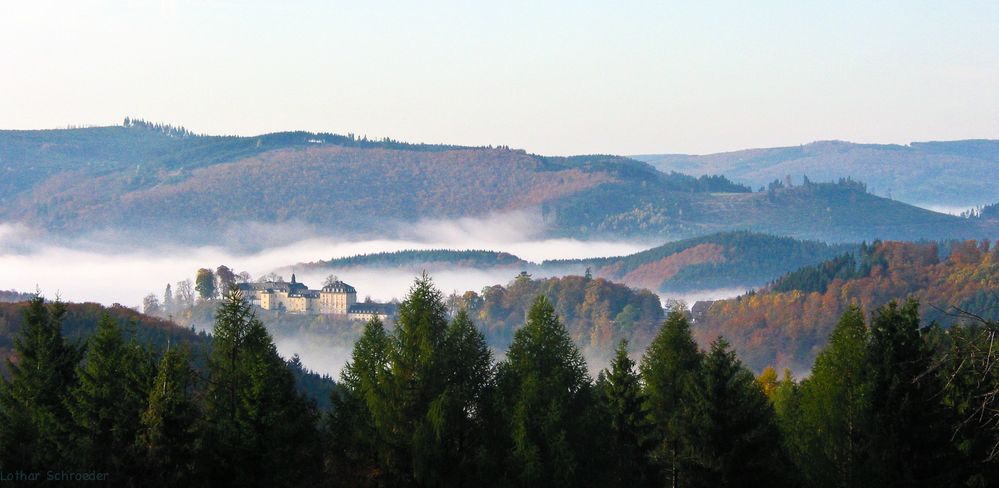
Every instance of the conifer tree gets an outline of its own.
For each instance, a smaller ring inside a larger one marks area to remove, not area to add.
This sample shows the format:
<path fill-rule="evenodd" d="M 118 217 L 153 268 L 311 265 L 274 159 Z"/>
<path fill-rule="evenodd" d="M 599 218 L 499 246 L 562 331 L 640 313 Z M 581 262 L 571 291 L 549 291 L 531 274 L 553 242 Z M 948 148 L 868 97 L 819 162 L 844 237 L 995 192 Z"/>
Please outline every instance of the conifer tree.
<path fill-rule="evenodd" d="M 72 421 L 63 396 L 76 385 L 76 366 L 82 355 L 82 349 L 66 342 L 62 334 L 61 325 L 66 312 L 65 306 L 57 301 L 48 309 L 40 296 L 30 301 L 24 313 L 24 325 L 14 340 L 14 354 L 17 361 L 7 360 L 9 379 L 0 379 L 0 467 L 7 469 L 46 469 L 55 467 L 65 462 L 64 452 L 71 444 L 66 441 Z"/>
<path fill-rule="evenodd" d="M 595 450 L 585 442 L 594 432 L 587 431 L 594 399 L 585 361 L 555 313 L 553 306 L 542 294 L 533 303 L 524 326 L 517 330 L 506 358 L 499 366 L 497 382 L 503 402 L 511 453 L 507 469 L 511 484 L 526 486 L 574 486 L 591 482 L 588 470 L 593 468 L 586 456 Z"/>
<path fill-rule="evenodd" d="M 867 354 L 870 377 L 870 398 L 871 406 L 869 470 L 873 484 L 877 486 L 945 486 L 953 484 L 959 475 L 955 468 L 961 465 L 951 440 L 951 426 L 956 425 L 952 412 L 942 405 L 942 386 L 931 370 L 932 354 L 920 335 L 918 303 L 910 299 L 904 306 L 892 302 L 877 311 L 872 320 L 869 347 Z"/>
<path fill-rule="evenodd" d="M 654 458 L 662 471 L 661 476 L 669 486 L 687 486 L 685 472 L 689 464 L 689 434 L 693 414 L 690 409 L 693 389 L 700 370 L 702 356 L 692 336 L 689 323 L 683 311 L 673 310 L 667 317 L 666 321 L 644 355 L 640 368 L 645 390 L 646 405 L 655 443 Z"/>
<path fill-rule="evenodd" d="M 800 425 L 795 433 L 789 433 L 799 468 L 810 486 L 848 487 L 863 486 L 871 481 L 869 474 L 863 471 L 869 440 L 866 435 L 870 420 L 870 386 L 867 353 L 869 333 L 861 310 L 853 305 L 843 315 L 830 336 L 829 343 L 816 359 L 811 376 L 802 383 L 800 394 Z"/>
<path fill-rule="evenodd" d="M 203 435 L 207 453 L 208 482 L 214 486 L 299 486 L 309 483 L 318 471 L 318 452 L 315 408 L 297 393 L 292 373 L 277 352 L 273 341 L 263 325 L 254 315 L 238 289 L 232 288 L 217 311 L 212 352 L 209 362 L 209 382 L 205 407 Z"/>
<path fill-rule="evenodd" d="M 492 358 L 484 337 L 476 328 L 465 310 L 459 310 L 445 332 L 443 355 L 440 361 L 440 371 L 444 380 L 443 389 L 429 404 L 425 421 L 420 424 L 415 434 L 414 452 L 418 453 L 414 469 L 417 481 L 425 485 L 458 486 L 473 486 L 481 484 L 476 476 L 482 468 L 481 461 L 488 457 L 484 451 L 485 421 L 481 416 L 487 407 L 488 390 L 492 385 Z"/>
<path fill-rule="evenodd" d="M 397 323 L 389 354 L 391 379 L 388 388 L 391 400 L 375 419 L 384 427 L 385 437 L 394 451 L 383 459 L 384 466 L 393 483 L 410 483 L 414 474 L 414 464 L 424 462 L 413 457 L 426 455 L 428 451 L 413 449 L 417 431 L 426 428 L 428 410 L 432 401 L 444 390 L 443 352 L 448 324 L 447 309 L 443 294 L 435 288 L 429 276 L 425 272 L 414 284 L 399 307 Z"/>
<path fill-rule="evenodd" d="M 786 467 L 773 408 L 751 372 L 744 367 L 724 339 L 720 338 L 712 343 L 709 353 L 705 356 L 701 373 L 694 390 L 694 418 L 690 448 L 693 455 L 694 469 L 692 480 L 694 485 L 719 487 L 740 486 L 783 486 Z"/>
<path fill-rule="evenodd" d="M 136 343 L 126 344 L 119 326 L 107 313 L 98 322 L 96 332 L 91 338 L 84 363 L 78 368 L 79 385 L 73 389 L 68 405 L 74 422 L 73 443 L 73 459 L 79 465 L 115 474 L 112 484 L 125 485 L 137 475 L 135 469 L 139 461 L 134 448 L 139 427 L 141 413 L 145 407 L 149 394 L 150 356 Z"/>
<path fill-rule="evenodd" d="M 142 484 L 157 486 L 175 486 L 186 485 L 194 481 L 196 453 L 195 444 L 197 437 L 196 422 L 200 413 L 194 398 L 195 374 L 186 351 L 169 347 L 158 365 L 156 376 L 151 387 L 147 406 L 141 417 L 140 433 L 137 444 L 145 471 Z"/>
<path fill-rule="evenodd" d="M 602 402 L 609 422 L 609 435 L 605 442 L 606 454 L 609 458 L 607 465 L 609 473 L 608 482 L 616 486 L 651 486 L 653 481 L 649 467 L 650 456 L 649 427 L 647 415 L 644 408 L 644 400 L 639 377 L 635 370 L 635 363 L 628 355 L 628 340 L 621 340 L 616 350 L 609 369 L 603 371 L 597 383 Z"/>
<path fill-rule="evenodd" d="M 386 395 L 386 389 L 389 379 L 389 338 L 380 319 L 376 317 L 367 322 L 361 337 L 355 344 L 351 359 L 341 371 L 341 379 L 332 394 L 332 408 L 328 418 L 328 426 L 330 437 L 330 453 L 326 463 L 333 476 L 333 481 L 341 486 L 376 486 L 380 480 L 380 465 L 386 446 L 381 437 L 375 418 L 383 419 L 390 400 Z"/>

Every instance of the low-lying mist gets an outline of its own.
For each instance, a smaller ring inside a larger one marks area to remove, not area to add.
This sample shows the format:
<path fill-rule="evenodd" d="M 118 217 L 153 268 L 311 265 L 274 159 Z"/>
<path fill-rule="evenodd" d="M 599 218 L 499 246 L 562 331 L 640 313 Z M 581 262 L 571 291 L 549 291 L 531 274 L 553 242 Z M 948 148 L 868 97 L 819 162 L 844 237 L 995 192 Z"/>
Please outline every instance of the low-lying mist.
<path fill-rule="evenodd" d="M 623 241 L 617 242 L 543 238 L 531 217 L 520 214 L 479 219 L 437 220 L 416 223 L 386 239 L 364 239 L 310 232 L 308 226 L 292 224 L 267 225 L 258 223 L 240 224 L 221 233 L 223 242 L 218 245 L 189 246 L 159 236 L 143 239 L 105 230 L 86 237 L 62 238 L 19 224 L 0 224 L 0 289 L 39 290 L 47 297 L 77 302 L 90 301 L 105 304 L 118 303 L 136 307 L 148 293 L 162 295 L 166 284 L 193 278 L 198 268 L 225 265 L 237 272 L 245 271 L 256 277 L 298 263 L 370 253 L 417 249 L 482 249 L 508 252 L 529 261 L 539 262 L 545 259 L 579 258 L 629 254 L 651 247 L 652 243 Z M 353 272 L 340 278 L 356 287 L 361 297 L 370 295 L 376 301 L 403 297 L 414 277 L 413 273 L 391 272 Z M 456 270 L 434 274 L 435 280 L 444 291 L 479 289 L 483 286 L 506 282 L 513 278 L 508 271 L 496 272 Z M 326 273 L 312 272 L 299 275 L 299 280 L 318 289 Z M 268 246 L 250 245 L 258 240 Z"/>
<path fill-rule="evenodd" d="M 308 226 L 294 223 L 276 225 L 242 224 L 223 231 L 218 245 L 186 245 L 161 236 L 138 238 L 133 234 L 105 230 L 83 237 L 68 238 L 18 224 L 0 224 L 0 290 L 39 291 L 47 298 L 76 302 L 118 303 L 138 309 L 145 295 L 152 293 L 161 299 L 166 285 L 193 278 L 198 267 L 214 268 L 224 264 L 236 272 L 248 271 L 254 279 L 277 270 L 288 281 L 287 268 L 295 264 L 361 254 L 416 249 L 480 249 L 508 252 L 536 264 L 544 260 L 626 255 L 653 247 L 662 242 L 610 241 L 588 241 L 546 238 L 534 218 L 520 214 L 473 219 L 425 221 L 401 229 L 388 238 L 374 239 L 321 233 Z M 298 353 L 306 366 L 321 373 L 337 374 L 351 352 L 343 343 L 321 337 L 322 330 L 297 334 L 274 334 L 279 351 L 287 357 Z M 418 273 L 393 269 L 351 269 L 337 274 L 358 290 L 358 298 L 385 301 L 404 298 Z M 430 269 L 436 285 L 446 294 L 509 283 L 520 269 Z M 737 289 L 659 295 L 688 302 L 733 296 L 745 291 Z M 312 268 L 296 270 L 297 280 L 317 289 L 332 271 Z M 546 270 L 544 276 L 536 269 L 532 271 L 536 278 L 570 273 L 579 275 L 580 269 Z"/>

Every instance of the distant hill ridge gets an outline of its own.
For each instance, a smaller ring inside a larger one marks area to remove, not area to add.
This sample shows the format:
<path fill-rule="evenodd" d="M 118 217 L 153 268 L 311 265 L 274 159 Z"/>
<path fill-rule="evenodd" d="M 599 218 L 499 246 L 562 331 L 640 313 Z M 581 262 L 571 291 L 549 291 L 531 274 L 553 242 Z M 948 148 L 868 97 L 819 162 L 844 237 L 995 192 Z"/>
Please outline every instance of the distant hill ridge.
<path fill-rule="evenodd" d="M 662 154 L 638 155 L 633 158 L 648 162 L 663 171 L 679 171 L 693 175 L 708 174 L 723 174 L 737 181 L 748 183 L 757 188 L 775 180 L 783 180 L 789 175 L 798 182 L 805 175 L 818 181 L 829 181 L 844 177 L 860 178 L 876 193 L 911 203 L 968 207 L 999 202 L 999 140 L 972 140 L 913 142 L 907 145 L 885 144 L 860 144 L 841 141 L 819 141 L 798 146 L 751 149 L 704 155 Z"/>
<path fill-rule="evenodd" d="M 533 263 L 508 253 L 483 250 L 410 250 L 368 254 L 298 264 L 285 268 L 344 270 L 357 268 L 398 269 L 414 272 L 426 270 L 432 273 L 457 269 L 497 269 L 523 271 L 548 275 L 584 275 L 588 268 L 594 277 L 601 277 L 636 288 L 662 292 L 683 292 L 723 288 L 751 288 L 760 287 L 789 272 L 804 266 L 817 263 L 857 248 L 851 244 L 831 245 L 815 241 L 800 241 L 790 238 L 741 231 L 720 233 L 673 242 L 631 255 L 588 259 L 547 260 L 541 263 Z"/>
<path fill-rule="evenodd" d="M 189 242 L 211 243 L 221 231 L 244 222 L 266 223 L 300 222 L 329 232 L 385 236 L 420 219 L 452 219 L 508 212 L 534 212 L 544 221 L 549 235 L 582 238 L 645 238 L 674 239 L 745 229 L 809 239 L 856 241 L 878 238 L 903 239 L 981 238 L 994 236 L 999 225 L 994 219 L 965 219 L 937 214 L 871 195 L 854 185 L 835 183 L 796 185 L 759 193 L 723 177 L 704 174 L 696 177 L 676 172 L 664 172 L 636 159 L 605 155 L 546 157 L 501 147 L 408 144 L 388 139 L 373 141 L 349 135 L 290 132 L 248 137 L 195 135 L 184 129 L 129 120 L 124 126 L 41 131 L 0 131 L 0 221 L 20 221 L 70 235 L 104 229 L 139 231 L 146 235 L 166 235 Z"/>

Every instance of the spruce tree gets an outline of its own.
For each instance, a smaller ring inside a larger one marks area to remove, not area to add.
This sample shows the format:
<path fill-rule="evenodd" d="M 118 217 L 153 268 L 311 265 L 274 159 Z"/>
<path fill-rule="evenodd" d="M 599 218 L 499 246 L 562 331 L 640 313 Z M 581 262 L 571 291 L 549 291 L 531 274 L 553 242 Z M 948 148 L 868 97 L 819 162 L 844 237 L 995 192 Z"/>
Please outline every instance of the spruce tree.
<path fill-rule="evenodd" d="M 868 330 L 861 310 L 854 305 L 845 312 L 830 336 L 829 343 L 816 359 L 811 376 L 802 383 L 800 394 L 800 424 L 792 436 L 796 463 L 810 486 L 846 487 L 864 486 L 872 480 L 864 470 L 869 440 L 866 434 L 870 421 L 870 387 L 868 364 Z"/>
<path fill-rule="evenodd" d="M 443 352 L 439 370 L 443 380 L 443 388 L 429 404 L 425 420 L 418 425 L 414 440 L 415 463 L 414 468 L 416 480 L 422 485 L 456 486 L 476 486 L 482 484 L 477 475 L 488 455 L 484 452 L 485 422 L 482 416 L 492 382 L 492 358 L 484 337 L 476 328 L 465 310 L 459 310 L 445 332 Z"/>
<path fill-rule="evenodd" d="M 382 460 L 386 473 L 395 484 L 413 482 L 414 465 L 426 462 L 413 458 L 430 454 L 424 449 L 414 449 L 417 431 L 427 428 L 427 413 L 432 401 L 443 391 L 446 379 L 443 367 L 443 353 L 448 325 L 447 310 L 443 294 L 435 288 L 429 276 L 425 272 L 414 284 L 399 307 L 397 323 L 390 350 L 390 381 L 388 390 L 391 400 L 376 418 L 383 427 L 384 437 L 394 451 Z"/>
<path fill-rule="evenodd" d="M 877 311 L 872 320 L 871 337 L 867 354 L 870 379 L 871 422 L 869 436 L 871 443 L 868 470 L 875 486 L 945 486 L 954 484 L 960 475 L 955 468 L 961 464 L 951 442 L 951 426 L 956 424 L 952 411 L 944 406 L 941 400 L 943 387 L 938 378 L 931 370 L 932 354 L 920 335 L 918 303 L 910 299 L 903 307 L 893 301 Z"/>
<path fill-rule="evenodd" d="M 42 298 L 37 297 L 31 300 L 24 312 L 24 325 L 14 340 L 14 360 L 7 359 L 8 379 L 0 379 L 0 467 L 9 470 L 47 469 L 65 466 L 64 450 L 72 445 L 68 440 L 72 420 L 63 398 L 76 384 L 76 367 L 82 355 L 82 349 L 68 343 L 62 335 L 61 324 L 66 312 L 65 306 L 58 301 L 47 309 Z"/>
<path fill-rule="evenodd" d="M 752 373 L 743 366 L 723 337 L 714 341 L 704 360 L 701 374 L 694 389 L 694 416 L 690 449 L 693 454 L 694 468 L 690 481 L 696 486 L 728 487 L 733 486 L 783 486 L 786 475 L 784 458 L 774 411 Z"/>
<path fill-rule="evenodd" d="M 644 386 L 646 405 L 655 445 L 654 458 L 661 471 L 660 477 L 669 486 L 687 486 L 686 478 L 691 440 L 689 435 L 693 413 L 690 409 L 692 402 L 692 392 L 701 367 L 702 356 L 691 334 L 689 323 L 683 311 L 675 310 L 668 315 L 664 324 L 643 357 L 640 368 Z"/>
<path fill-rule="evenodd" d="M 585 361 L 549 302 L 542 294 L 532 304 L 525 325 L 517 330 L 506 358 L 499 366 L 497 377 L 510 443 L 510 454 L 507 467 L 508 483 L 526 486 L 575 486 L 592 482 L 588 470 L 595 468 L 586 457 L 595 451 L 585 443 L 594 433 L 588 430 L 594 399 Z"/>
<path fill-rule="evenodd" d="M 205 407 L 203 439 L 207 451 L 205 480 L 213 486 L 299 486 L 312 482 L 319 469 L 318 447 L 317 412 L 296 390 L 294 377 L 284 361 L 278 354 L 272 339 L 262 323 L 255 316 L 237 288 L 232 288 L 217 311 L 212 352 L 209 362 L 209 382 Z"/>
<path fill-rule="evenodd" d="M 121 486 L 129 484 L 137 475 L 138 456 L 134 448 L 139 427 L 141 413 L 145 408 L 149 394 L 150 356 L 135 343 L 126 344 L 119 326 L 107 313 L 99 320 L 95 334 L 91 337 L 85 360 L 78 370 L 79 384 L 72 391 L 68 405 L 74 422 L 73 443 L 73 459 L 77 465 L 113 474 L 111 484 Z"/>
<path fill-rule="evenodd" d="M 141 427 L 137 444 L 144 470 L 143 484 L 151 486 L 174 486 L 187 485 L 194 481 L 196 455 L 195 444 L 197 439 L 196 422 L 200 413 L 194 395 L 196 372 L 192 369 L 187 351 L 168 347 L 157 367 L 157 373 L 150 390 L 147 407 L 141 416 Z"/>
<path fill-rule="evenodd" d="M 608 482 L 616 486 L 651 486 L 653 481 L 649 467 L 651 446 L 649 436 L 649 423 L 644 407 L 644 396 L 641 390 L 640 378 L 635 370 L 635 363 L 628 355 L 628 340 L 621 340 L 617 348 L 609 369 L 603 371 L 597 383 L 603 406 L 609 425 L 609 435 L 604 444 L 608 458 Z"/>
<path fill-rule="evenodd" d="M 341 379 L 332 393 L 332 408 L 327 421 L 330 440 L 329 456 L 326 463 L 334 482 L 340 486 L 376 486 L 381 479 L 380 463 L 386 454 L 387 446 L 383 441 L 375 418 L 384 419 L 390 401 L 387 397 L 386 390 L 389 379 L 389 338 L 380 319 L 376 317 L 368 321 L 361 336 L 354 346 L 352 357 L 341 372 Z"/>

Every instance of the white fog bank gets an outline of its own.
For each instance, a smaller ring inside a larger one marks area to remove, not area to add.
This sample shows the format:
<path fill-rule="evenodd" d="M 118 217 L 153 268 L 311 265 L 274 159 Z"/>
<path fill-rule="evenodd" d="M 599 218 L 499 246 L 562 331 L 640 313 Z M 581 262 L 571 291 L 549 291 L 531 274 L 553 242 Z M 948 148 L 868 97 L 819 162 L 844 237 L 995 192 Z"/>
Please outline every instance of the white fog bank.
<path fill-rule="evenodd" d="M 360 254 L 415 249 L 482 249 L 508 252 L 529 261 L 538 262 L 548 259 L 582 258 L 629 254 L 649 248 L 654 244 L 638 242 L 583 241 L 571 239 L 538 239 L 497 222 L 463 219 L 450 225 L 441 221 L 418 227 L 424 230 L 401 239 L 351 240 L 329 236 L 307 236 L 251 252 L 241 252 L 222 246 L 189 247 L 176 244 L 123 245 L 111 232 L 96 237 L 52 244 L 42 232 L 19 225 L 0 224 L 0 289 L 15 289 L 22 292 L 40 290 L 44 296 L 68 301 L 137 306 L 148 293 L 162 294 L 166 285 L 193 278 L 198 268 L 205 267 L 213 269 L 224 264 L 237 272 L 248 271 L 254 278 L 289 265 Z M 361 298 L 369 295 L 377 301 L 403 297 L 415 275 L 398 272 L 357 271 L 340 277 L 356 287 Z M 478 290 L 487 285 L 508 283 L 513 277 L 510 271 L 457 270 L 437 273 L 433 277 L 443 291 Z M 299 273 L 299 280 L 318 288 L 326 272 Z"/>

